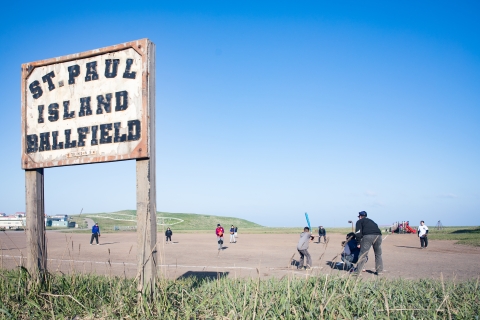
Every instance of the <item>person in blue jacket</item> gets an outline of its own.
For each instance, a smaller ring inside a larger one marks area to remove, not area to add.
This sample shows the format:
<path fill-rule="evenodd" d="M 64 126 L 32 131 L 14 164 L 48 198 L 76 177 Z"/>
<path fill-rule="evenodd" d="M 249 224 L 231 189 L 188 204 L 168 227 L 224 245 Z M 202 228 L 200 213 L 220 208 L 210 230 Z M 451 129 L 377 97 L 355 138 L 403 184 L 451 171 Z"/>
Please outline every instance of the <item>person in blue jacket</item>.
<path fill-rule="evenodd" d="M 357 263 L 360 250 L 357 246 L 357 243 L 355 239 L 355 234 L 352 232 L 347 234 L 346 238 L 346 242 L 342 242 L 343 247 L 344 245 L 344 250 L 341 255 L 341 259 L 344 263 L 344 269 L 351 271 L 355 270 L 353 264 Z"/>
<path fill-rule="evenodd" d="M 91 238 L 90 245 L 92 245 L 94 239 L 96 240 L 96 244 L 99 245 L 100 229 L 98 225 L 98 223 L 94 223 L 96 224 L 92 227 L 92 234 Z"/>

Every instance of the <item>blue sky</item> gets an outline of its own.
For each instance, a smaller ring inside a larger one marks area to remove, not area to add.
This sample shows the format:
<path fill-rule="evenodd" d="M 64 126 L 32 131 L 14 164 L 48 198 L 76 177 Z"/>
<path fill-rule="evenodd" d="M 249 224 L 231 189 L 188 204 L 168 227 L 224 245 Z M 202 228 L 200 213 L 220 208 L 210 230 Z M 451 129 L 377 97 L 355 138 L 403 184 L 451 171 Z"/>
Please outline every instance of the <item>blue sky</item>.
<path fill-rule="evenodd" d="M 344 226 L 363 209 L 380 225 L 407 219 L 416 225 L 420 219 L 433 226 L 440 219 L 444 225 L 480 225 L 480 33 L 479 4 L 475 2 L 403 2 L 396 4 L 384 2 L 322 4 L 317 2 L 181 2 L 128 2 L 124 1 L 17 3 L 10 2 L 0 11 L 1 68 L 0 85 L 2 98 L 0 124 L 3 133 L 0 139 L 2 180 L 0 187 L 0 212 L 24 211 L 24 174 L 20 166 L 20 67 L 22 63 L 84 51 L 147 37 L 156 44 L 157 150 L 157 210 L 171 212 L 189 212 L 242 217 L 267 226 L 300 226 L 305 224 L 303 212 L 308 212 L 313 225 Z M 135 161 L 45 169 L 46 214 L 66 214 L 135 209 Z"/>

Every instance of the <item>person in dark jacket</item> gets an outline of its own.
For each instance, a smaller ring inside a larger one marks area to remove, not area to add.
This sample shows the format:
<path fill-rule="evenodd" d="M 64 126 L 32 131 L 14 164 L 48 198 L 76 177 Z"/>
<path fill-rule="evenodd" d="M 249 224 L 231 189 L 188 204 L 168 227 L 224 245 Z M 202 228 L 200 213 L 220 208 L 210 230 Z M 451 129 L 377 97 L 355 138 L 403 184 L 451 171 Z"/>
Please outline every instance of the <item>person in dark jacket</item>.
<path fill-rule="evenodd" d="M 234 243 L 236 242 L 235 239 L 235 228 L 232 224 L 231 227 L 229 231 L 230 233 L 230 243 Z"/>
<path fill-rule="evenodd" d="M 91 238 L 90 245 L 92 245 L 94 239 L 96 240 L 96 244 L 99 245 L 100 227 L 99 229 L 98 223 L 94 223 L 96 224 L 92 227 L 92 234 Z"/>
<path fill-rule="evenodd" d="M 357 277 L 362 270 L 367 260 L 367 255 L 371 247 L 373 246 L 374 253 L 375 257 L 375 267 L 376 271 L 375 274 L 379 275 L 383 273 L 383 269 L 382 252 L 381 246 L 382 242 L 382 235 L 380 230 L 375 222 L 367 217 L 367 213 L 364 211 L 360 211 L 358 217 L 359 219 L 356 223 L 355 236 L 357 243 L 357 247 L 360 248 L 359 259 L 358 258 L 357 270 L 352 274 Z"/>
<path fill-rule="evenodd" d="M 169 240 L 171 243 L 171 240 L 172 242 L 171 237 L 173 233 L 170 228 L 171 227 L 168 227 L 165 233 L 166 239 L 166 241 L 167 245 Z"/>
<path fill-rule="evenodd" d="M 326 237 L 326 230 L 322 227 L 324 226 L 319 226 L 318 234 L 319 233 L 318 243 L 321 243 L 321 239 L 323 236 L 324 242 L 325 243 L 327 242 Z"/>
<path fill-rule="evenodd" d="M 355 233 L 351 232 L 352 233 L 348 233 L 346 237 L 346 241 L 341 242 L 343 247 L 344 245 L 344 250 L 341 255 L 341 259 L 344 263 L 345 267 L 344 269 L 352 271 L 354 271 L 354 269 L 353 264 L 357 263 L 360 251 L 361 250 L 357 247 L 357 243 L 355 239 Z"/>

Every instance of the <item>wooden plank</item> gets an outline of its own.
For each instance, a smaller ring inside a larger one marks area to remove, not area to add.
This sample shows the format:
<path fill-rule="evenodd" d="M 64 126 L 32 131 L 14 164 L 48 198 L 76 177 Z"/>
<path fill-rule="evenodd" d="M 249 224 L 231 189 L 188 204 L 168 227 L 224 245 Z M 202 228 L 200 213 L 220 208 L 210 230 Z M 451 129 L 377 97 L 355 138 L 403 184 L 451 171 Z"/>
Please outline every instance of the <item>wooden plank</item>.
<path fill-rule="evenodd" d="M 33 170 L 25 170 L 26 194 L 26 222 L 27 244 L 27 267 L 33 279 L 42 281 L 47 267 L 47 250 L 46 245 L 45 222 L 44 197 L 44 169 L 37 169 Z"/>
<path fill-rule="evenodd" d="M 138 291 L 148 296 L 152 297 L 155 291 L 155 283 L 157 267 L 157 252 L 156 241 L 157 232 L 156 209 L 156 180 L 155 147 L 155 46 L 152 42 L 148 42 L 148 90 L 144 94 L 148 94 L 148 107 L 147 109 L 149 122 L 148 129 L 148 144 L 150 159 L 137 160 L 136 165 L 137 189 L 137 235 L 138 287 Z"/>

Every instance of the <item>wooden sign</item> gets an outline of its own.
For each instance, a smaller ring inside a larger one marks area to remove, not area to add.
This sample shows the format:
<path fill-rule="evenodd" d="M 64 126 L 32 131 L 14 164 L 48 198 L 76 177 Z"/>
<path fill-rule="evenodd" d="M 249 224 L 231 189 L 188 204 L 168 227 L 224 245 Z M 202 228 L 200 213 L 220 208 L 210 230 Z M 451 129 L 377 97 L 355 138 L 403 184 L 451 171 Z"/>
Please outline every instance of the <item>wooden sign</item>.
<path fill-rule="evenodd" d="M 71 55 L 22 64 L 22 169 L 28 169 L 145 158 L 149 157 L 148 141 L 151 133 L 148 118 L 150 111 L 148 78 L 150 70 L 149 41 L 145 39 Z"/>
<path fill-rule="evenodd" d="M 26 193 L 27 267 L 33 280 L 42 281 L 47 271 L 47 252 L 45 226 L 44 181 L 44 167 L 51 167 L 136 159 L 137 215 L 137 234 L 138 292 L 154 296 L 157 267 L 157 248 L 155 142 L 155 45 L 146 38 L 96 50 L 28 63 L 22 65 L 22 167 L 25 171 Z"/>

